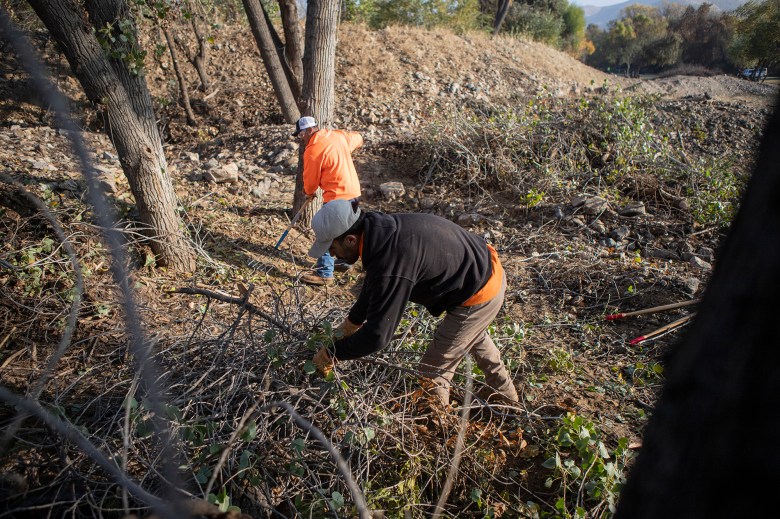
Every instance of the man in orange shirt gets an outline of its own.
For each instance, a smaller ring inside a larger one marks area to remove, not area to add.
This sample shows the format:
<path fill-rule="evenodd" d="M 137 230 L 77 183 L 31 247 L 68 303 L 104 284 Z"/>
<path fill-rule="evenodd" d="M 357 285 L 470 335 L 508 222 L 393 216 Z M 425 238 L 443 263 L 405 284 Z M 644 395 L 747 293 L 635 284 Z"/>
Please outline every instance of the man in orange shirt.
<path fill-rule="evenodd" d="M 360 186 L 351 153 L 363 144 L 363 137 L 354 131 L 319 129 L 317 122 L 313 117 L 306 116 L 299 119 L 296 124 L 296 131 L 292 134 L 300 140 L 304 147 L 303 166 L 304 191 L 307 197 L 313 197 L 319 187 L 323 190 L 323 203 L 326 204 L 334 200 L 350 200 L 356 208 L 361 194 Z M 317 261 L 315 273 L 303 275 L 301 279 L 307 283 L 317 285 L 327 285 L 332 283 L 335 265 L 334 258 L 326 251 Z M 349 264 L 339 264 L 347 269 Z"/>

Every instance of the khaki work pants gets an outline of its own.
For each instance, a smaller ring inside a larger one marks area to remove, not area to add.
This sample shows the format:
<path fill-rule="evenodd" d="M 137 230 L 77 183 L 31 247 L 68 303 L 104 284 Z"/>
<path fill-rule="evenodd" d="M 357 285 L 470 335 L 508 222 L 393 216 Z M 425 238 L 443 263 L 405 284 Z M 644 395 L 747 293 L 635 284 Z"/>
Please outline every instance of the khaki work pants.
<path fill-rule="evenodd" d="M 499 293 L 490 301 L 469 307 L 459 306 L 447 312 L 445 317 L 436 329 L 433 340 L 420 361 L 420 370 L 424 376 L 430 378 L 434 384 L 433 390 L 445 405 L 449 404 L 449 397 L 451 382 L 458 364 L 467 354 L 472 353 L 478 367 L 484 372 L 488 389 L 514 401 L 518 401 L 518 394 L 501 359 L 499 351 L 487 332 L 487 328 L 499 311 L 503 303 L 506 287 L 506 279 L 505 274 Z"/>

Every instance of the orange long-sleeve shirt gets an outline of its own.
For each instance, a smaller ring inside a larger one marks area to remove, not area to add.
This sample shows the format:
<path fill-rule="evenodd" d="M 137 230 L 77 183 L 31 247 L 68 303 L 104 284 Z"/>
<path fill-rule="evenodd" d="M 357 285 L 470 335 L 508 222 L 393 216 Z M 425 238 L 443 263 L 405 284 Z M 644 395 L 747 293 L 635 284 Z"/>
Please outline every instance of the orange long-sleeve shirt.
<path fill-rule="evenodd" d="M 304 171 L 303 176 L 305 193 L 310 196 L 314 194 L 318 187 L 323 188 L 323 202 L 344 199 L 349 200 L 361 196 L 360 186 L 355 167 L 351 157 L 352 152 L 363 144 L 363 138 L 359 133 L 342 130 L 335 130 L 321 129 L 313 135 L 306 146 L 304 153 Z"/>

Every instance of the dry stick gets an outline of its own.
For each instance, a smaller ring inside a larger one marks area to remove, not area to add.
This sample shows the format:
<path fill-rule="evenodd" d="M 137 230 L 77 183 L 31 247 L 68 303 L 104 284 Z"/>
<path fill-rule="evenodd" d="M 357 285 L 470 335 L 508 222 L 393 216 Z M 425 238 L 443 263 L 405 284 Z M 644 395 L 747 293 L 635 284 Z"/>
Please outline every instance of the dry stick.
<path fill-rule="evenodd" d="M 65 329 L 55 352 L 50 358 L 45 369 L 35 384 L 31 393 L 33 399 L 38 399 L 55 368 L 70 345 L 71 339 L 76 326 L 83 292 L 83 278 L 82 273 L 75 250 L 56 218 L 40 199 L 25 189 L 19 184 L 11 179 L 17 190 L 23 194 L 49 222 L 67 254 L 70 259 L 75 276 L 74 293 L 73 302 L 66 323 Z M 13 422 L 6 430 L 0 443 L 0 452 L 5 451 L 11 440 L 18 430 L 26 416 L 20 412 L 15 418 Z M 0 173 L 0 177 L 6 175 Z"/>
<path fill-rule="evenodd" d="M 101 228 L 112 259 L 111 270 L 114 280 L 120 289 L 130 347 L 137 361 L 154 414 L 152 421 L 156 432 L 160 432 L 160 443 L 165 455 L 166 470 L 176 484 L 165 487 L 165 491 L 172 494 L 179 489 L 175 458 L 169 451 L 173 444 L 170 440 L 170 432 L 162 421 L 163 415 L 155 365 L 149 359 L 148 349 L 130 284 L 130 278 L 124 266 L 126 258 L 121 231 L 117 228 L 115 213 L 100 190 L 95 169 L 92 164 L 79 128 L 70 116 L 68 103 L 64 95 L 55 88 L 46 76 L 46 71 L 22 33 L 13 24 L 6 10 L 0 7 L 0 36 L 9 41 L 30 77 L 34 87 L 46 99 L 54 114 L 56 123 L 67 130 L 72 147 L 82 166 L 88 188 L 87 193 L 90 204 L 93 208 L 97 226 Z M 157 510 L 169 517 L 176 517 L 167 506 Z M 160 500 L 155 497 L 154 506 L 159 506 Z"/>
<path fill-rule="evenodd" d="M 466 362 L 466 369 L 467 377 L 465 390 L 466 390 L 458 435 L 456 441 L 455 449 L 448 476 L 432 516 L 433 519 L 440 517 L 453 486 L 459 467 L 464 448 L 465 438 L 465 434 L 468 426 L 468 422 L 472 393 L 472 364 L 471 357 L 467 355 Z"/>
<path fill-rule="evenodd" d="M 274 318 L 263 311 L 253 304 L 244 301 L 244 298 L 234 297 L 227 294 L 196 287 L 182 287 L 170 291 L 170 293 L 178 293 L 194 295 L 201 295 L 221 301 L 244 306 L 250 312 L 260 316 L 283 331 L 297 338 L 298 334 L 293 333 L 290 327 Z"/>
<path fill-rule="evenodd" d="M 203 97 L 202 101 L 207 101 L 215 96 L 219 91 L 220 90 L 218 86 L 215 90 L 214 90 L 209 94 Z"/>
<path fill-rule="evenodd" d="M 13 326 L 9 333 L 1 340 L 0 341 L 0 349 L 4 348 L 6 343 L 8 342 L 15 332 L 16 332 L 17 328 L 16 326 Z"/>
<path fill-rule="evenodd" d="M 214 467 L 212 475 L 208 483 L 204 494 L 208 495 L 213 487 L 215 481 L 218 476 L 232 449 L 233 443 L 236 439 L 243 431 L 246 424 L 252 416 L 259 405 L 255 402 L 245 413 L 234 432 L 229 439 L 222 453 L 216 466 Z"/>
<path fill-rule="evenodd" d="M 132 382 L 126 398 L 125 409 L 123 435 L 123 447 L 121 463 L 123 472 L 127 473 L 127 464 L 129 456 L 130 438 L 130 423 L 131 407 L 129 404 L 130 399 L 134 397 L 138 384 L 140 372 L 137 372 Z M 126 516 L 130 514 L 128 497 L 126 488 L 122 488 L 122 501 Z"/>
<path fill-rule="evenodd" d="M 702 299 L 696 299 L 687 301 L 649 308 L 641 310 L 625 313 L 618 313 L 605 316 L 605 320 L 609 321 L 621 319 L 627 317 L 656 313 L 664 311 L 688 306 L 699 303 Z"/>
<path fill-rule="evenodd" d="M 346 462 L 340 453 L 326 437 L 322 431 L 300 415 L 289 403 L 282 401 L 275 401 L 257 410 L 260 412 L 271 409 L 275 407 L 281 407 L 287 411 L 298 425 L 312 434 L 326 449 L 335 463 L 337 467 L 343 476 L 352 496 L 361 519 L 371 519 L 372 514 L 369 512 L 368 507 L 362 492 L 355 481 Z"/>
<path fill-rule="evenodd" d="M 637 337 L 633 339 L 628 343 L 631 345 L 636 345 L 644 341 L 660 334 L 664 332 L 669 331 L 678 327 L 688 322 L 696 314 L 690 314 L 684 317 L 641 336 Z"/>

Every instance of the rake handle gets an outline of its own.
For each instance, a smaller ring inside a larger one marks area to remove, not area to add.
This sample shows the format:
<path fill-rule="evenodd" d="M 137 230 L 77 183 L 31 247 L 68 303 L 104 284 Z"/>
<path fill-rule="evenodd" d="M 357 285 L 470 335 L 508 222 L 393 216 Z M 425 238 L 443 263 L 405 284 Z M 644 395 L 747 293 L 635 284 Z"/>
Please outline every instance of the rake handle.
<path fill-rule="evenodd" d="M 278 240 L 274 248 L 278 250 L 281 244 L 284 240 L 292 228 L 301 216 L 312 200 L 312 198 L 307 198 L 302 206 L 293 218 L 288 226 L 282 234 Z"/>
<path fill-rule="evenodd" d="M 687 301 L 665 305 L 650 308 L 626 313 L 619 313 L 607 315 L 604 319 L 608 321 L 618 320 L 627 317 L 642 315 L 660 312 L 692 305 L 700 302 L 700 299 L 696 299 Z"/>
<path fill-rule="evenodd" d="M 689 314 L 675 321 L 643 335 L 633 339 L 628 343 L 631 345 L 636 345 L 644 341 L 660 334 L 678 327 L 690 320 L 695 314 Z"/>

